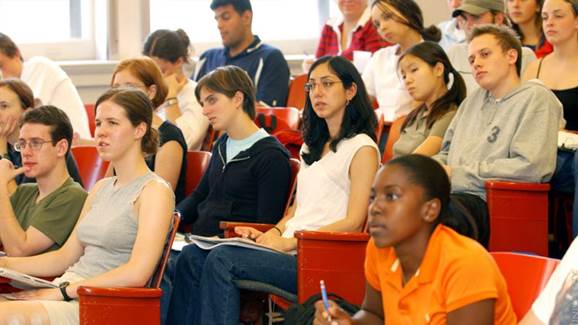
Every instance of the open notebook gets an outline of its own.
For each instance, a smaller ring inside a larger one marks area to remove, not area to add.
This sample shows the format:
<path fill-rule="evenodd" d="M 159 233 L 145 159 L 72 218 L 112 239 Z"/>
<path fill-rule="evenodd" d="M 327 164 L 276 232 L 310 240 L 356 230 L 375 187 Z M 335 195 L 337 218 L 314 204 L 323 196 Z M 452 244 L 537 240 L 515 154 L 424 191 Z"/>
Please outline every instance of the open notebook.
<path fill-rule="evenodd" d="M 4 268 L 0 268 L 0 276 L 13 280 L 11 282 L 12 286 L 23 289 L 44 288 L 58 288 L 58 285 L 46 280 L 31 276 L 12 270 Z"/>
<path fill-rule="evenodd" d="M 189 244 L 196 244 L 200 249 L 209 250 L 219 246 L 227 245 L 259 250 L 276 253 L 292 255 L 295 252 L 286 252 L 258 244 L 251 240 L 244 238 L 237 237 L 231 238 L 207 237 L 189 234 L 187 235 L 182 235 L 175 238 L 172 249 L 176 251 L 181 251 L 183 247 Z"/>

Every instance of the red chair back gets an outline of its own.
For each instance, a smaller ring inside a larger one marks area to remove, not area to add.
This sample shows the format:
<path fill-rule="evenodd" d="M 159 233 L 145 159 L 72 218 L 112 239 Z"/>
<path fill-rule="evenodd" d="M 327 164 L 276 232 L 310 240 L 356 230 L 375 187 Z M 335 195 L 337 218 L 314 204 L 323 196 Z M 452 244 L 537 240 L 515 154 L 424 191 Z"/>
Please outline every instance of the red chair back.
<path fill-rule="evenodd" d="M 288 196 L 286 202 L 285 211 L 289 211 L 288 210 L 292 203 L 296 188 L 297 182 L 296 183 L 298 172 L 299 174 L 300 166 L 300 161 L 294 158 L 290 158 L 289 163 L 291 171 L 291 174 L 290 179 Z"/>
<path fill-rule="evenodd" d="M 79 173 L 86 190 L 90 190 L 98 180 L 102 179 L 106 174 L 109 162 L 101 159 L 95 146 L 78 146 L 71 148 L 71 151 L 77 164 Z"/>
<path fill-rule="evenodd" d="M 94 104 L 85 104 L 85 110 L 87 114 L 89 126 L 90 134 L 91 132 L 92 137 L 94 137 L 95 131 L 95 108 Z"/>
<path fill-rule="evenodd" d="M 185 187 L 185 195 L 188 196 L 195 190 L 205 172 L 208 167 L 211 157 L 211 153 L 206 151 L 187 151 L 187 165 Z"/>
<path fill-rule="evenodd" d="M 202 151 L 206 151 L 211 152 L 212 148 L 214 142 L 218 136 L 218 132 L 214 130 L 214 129 L 210 124 L 208 130 L 207 128 L 207 133 L 203 141 L 201 148 Z"/>
<path fill-rule="evenodd" d="M 301 120 L 300 111 L 293 107 L 257 107 L 256 112 L 255 123 L 266 130 L 271 134 L 281 130 L 298 130 Z"/>
<path fill-rule="evenodd" d="M 401 128 L 402 125 L 405 120 L 405 116 L 398 118 L 392 123 L 390 129 L 389 127 L 389 132 L 384 152 L 382 158 L 382 163 L 385 163 L 392 159 L 393 155 L 393 146 L 400 136 Z"/>
<path fill-rule="evenodd" d="M 300 110 L 304 108 L 305 103 L 307 94 L 305 90 L 305 84 L 307 81 L 307 74 L 302 74 L 294 77 L 291 81 L 289 87 L 287 104 L 285 105 L 288 107 L 294 107 Z"/>
<path fill-rule="evenodd" d="M 505 252 L 494 252 L 491 253 L 507 283 L 509 295 L 511 299 L 514 311 L 518 319 L 522 319 L 530 309 L 534 301 L 545 286 L 551 275 L 559 263 L 559 260 L 545 257 Z"/>
<path fill-rule="evenodd" d="M 173 215 L 172 225 L 171 231 L 169 232 L 167 240 L 164 247 L 163 253 L 160 260 L 158 265 L 149 283 L 148 288 L 159 288 L 162 280 L 168 259 L 170 255 L 172 245 L 177 231 L 180 223 L 181 217 L 179 212 L 175 211 Z"/>
<path fill-rule="evenodd" d="M 376 136 L 376 142 L 379 144 L 384 131 L 385 123 L 384 117 L 382 111 L 378 109 L 374 110 L 377 120 L 377 125 L 375 134 Z"/>

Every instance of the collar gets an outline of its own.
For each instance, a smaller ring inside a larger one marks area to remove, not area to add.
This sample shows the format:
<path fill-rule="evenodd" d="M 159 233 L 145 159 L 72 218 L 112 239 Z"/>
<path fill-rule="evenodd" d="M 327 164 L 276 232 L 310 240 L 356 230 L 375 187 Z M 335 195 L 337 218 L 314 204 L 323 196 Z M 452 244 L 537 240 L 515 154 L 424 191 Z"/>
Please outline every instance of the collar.
<path fill-rule="evenodd" d="M 250 54 L 260 48 L 263 43 L 257 35 L 253 35 L 253 40 L 251 44 L 244 50 L 234 57 L 235 58 Z M 229 54 L 229 48 L 225 47 L 224 50 L 225 50 L 225 54 L 228 58 L 232 58 Z"/>
<path fill-rule="evenodd" d="M 364 26 L 370 20 L 371 16 L 371 12 L 369 6 L 365 9 L 365 10 L 362 15 L 357 22 L 357 23 L 354 29 L 353 27 L 352 33 L 356 32 L 358 30 Z M 342 26 L 344 22 L 343 17 L 338 17 L 340 18 L 330 18 L 327 22 L 327 26 L 328 24 L 332 28 L 334 32 L 338 33 L 339 36 L 341 32 L 341 26 Z"/>
<path fill-rule="evenodd" d="M 433 281 L 439 264 L 440 257 L 443 247 L 443 240 L 444 226 L 438 225 L 432 234 L 430 238 L 421 264 L 414 276 L 419 284 L 425 284 Z M 388 260 L 387 277 L 396 276 L 397 272 L 401 276 L 400 264 L 399 260 L 395 254 L 395 250 L 391 248 L 391 252 Z M 410 281 L 406 284 L 406 288 Z"/>

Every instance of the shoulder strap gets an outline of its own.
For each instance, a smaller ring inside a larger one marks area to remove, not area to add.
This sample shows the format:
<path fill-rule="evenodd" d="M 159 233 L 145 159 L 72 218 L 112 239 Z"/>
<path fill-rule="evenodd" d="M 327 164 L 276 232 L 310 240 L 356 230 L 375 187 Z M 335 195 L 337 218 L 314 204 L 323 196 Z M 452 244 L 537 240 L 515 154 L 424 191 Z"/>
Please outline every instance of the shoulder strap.
<path fill-rule="evenodd" d="M 536 75 L 536 78 L 539 79 L 539 77 L 543 61 L 545 57 L 542 57 L 539 62 L 539 64 Z"/>

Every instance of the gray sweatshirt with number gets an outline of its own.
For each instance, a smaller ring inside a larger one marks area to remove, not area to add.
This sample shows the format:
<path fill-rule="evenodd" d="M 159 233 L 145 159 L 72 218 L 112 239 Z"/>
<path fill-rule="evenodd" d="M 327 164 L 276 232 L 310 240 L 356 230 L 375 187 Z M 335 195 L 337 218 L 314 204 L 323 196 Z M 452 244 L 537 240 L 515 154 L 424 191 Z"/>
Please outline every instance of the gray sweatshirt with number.
<path fill-rule="evenodd" d="M 562 115 L 562 105 L 551 91 L 537 81 L 527 81 L 497 101 L 487 90 L 480 88 L 471 93 L 462 103 L 445 134 L 440 153 L 433 158 L 451 168 L 452 192 L 465 192 L 479 196 L 485 200 L 486 196 L 484 185 L 486 180 L 494 179 L 527 182 L 547 182 L 553 174 L 556 166 L 557 136 L 559 126 L 564 123 Z"/>

